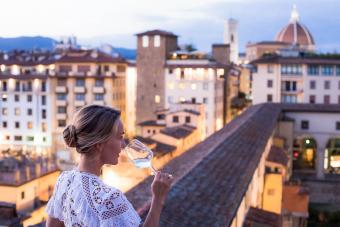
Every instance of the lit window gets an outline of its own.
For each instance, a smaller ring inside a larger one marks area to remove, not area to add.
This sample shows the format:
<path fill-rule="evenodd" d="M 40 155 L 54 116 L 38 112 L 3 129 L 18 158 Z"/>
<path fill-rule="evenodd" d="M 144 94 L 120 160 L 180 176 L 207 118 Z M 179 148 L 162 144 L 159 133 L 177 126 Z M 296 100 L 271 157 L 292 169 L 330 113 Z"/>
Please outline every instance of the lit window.
<path fill-rule="evenodd" d="M 20 108 L 15 108 L 15 115 L 18 116 L 20 115 Z"/>
<path fill-rule="evenodd" d="M 14 140 L 17 141 L 22 141 L 22 136 L 14 136 Z"/>
<path fill-rule="evenodd" d="M 142 37 L 142 46 L 144 47 L 148 47 L 149 43 L 149 40 L 148 35 L 147 37 L 146 35 Z"/>
<path fill-rule="evenodd" d="M 185 102 L 187 100 L 183 97 L 180 97 L 179 100 L 181 102 Z"/>
<path fill-rule="evenodd" d="M 169 82 L 168 85 L 169 89 L 173 90 L 174 88 L 174 83 L 173 82 Z"/>
<path fill-rule="evenodd" d="M 3 94 L 2 97 L 2 101 L 5 102 L 7 101 L 7 94 Z"/>
<path fill-rule="evenodd" d="M 33 127 L 33 123 L 31 122 L 27 122 L 27 127 L 28 129 L 32 129 Z"/>
<path fill-rule="evenodd" d="M 46 132 L 47 130 L 47 124 L 46 123 L 42 123 L 41 126 L 41 128 L 42 132 Z"/>
<path fill-rule="evenodd" d="M 185 89 L 185 84 L 183 83 L 179 83 L 179 88 L 181 89 Z"/>
<path fill-rule="evenodd" d="M 155 35 L 154 38 L 154 47 L 160 47 L 160 36 L 159 35 Z"/>
<path fill-rule="evenodd" d="M 2 108 L 2 115 L 5 116 L 9 113 L 8 112 L 7 108 Z"/>
<path fill-rule="evenodd" d="M 160 97 L 161 96 L 157 95 L 155 97 L 155 103 L 160 103 Z"/>
<path fill-rule="evenodd" d="M 193 83 L 192 85 L 191 83 L 191 88 L 192 90 L 196 90 L 197 88 L 197 84 Z"/>

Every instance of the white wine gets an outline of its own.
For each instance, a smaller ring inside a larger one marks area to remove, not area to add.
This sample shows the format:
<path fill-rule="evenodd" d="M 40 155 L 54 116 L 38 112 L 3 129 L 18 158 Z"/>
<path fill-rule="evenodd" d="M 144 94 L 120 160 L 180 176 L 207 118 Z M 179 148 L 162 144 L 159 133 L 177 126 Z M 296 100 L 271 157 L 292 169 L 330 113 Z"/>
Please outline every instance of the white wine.
<path fill-rule="evenodd" d="M 138 158 L 140 159 L 136 159 L 132 160 L 134 164 L 137 168 L 149 168 L 151 165 L 151 159 L 149 158 Z"/>

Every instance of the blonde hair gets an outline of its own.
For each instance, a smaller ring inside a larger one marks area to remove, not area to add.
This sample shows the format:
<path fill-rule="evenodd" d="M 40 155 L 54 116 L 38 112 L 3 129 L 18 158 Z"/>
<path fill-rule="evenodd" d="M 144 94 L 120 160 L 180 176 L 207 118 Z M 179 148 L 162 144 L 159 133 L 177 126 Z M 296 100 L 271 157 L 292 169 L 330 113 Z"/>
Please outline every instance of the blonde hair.
<path fill-rule="evenodd" d="M 78 153 L 90 153 L 94 145 L 102 143 L 108 140 L 110 136 L 117 133 L 118 129 L 118 124 L 120 115 L 120 111 L 114 109 L 109 107 L 97 105 L 89 105 L 83 107 L 75 113 L 72 124 L 66 126 L 63 132 L 63 136 L 66 143 L 69 147 L 75 147 Z"/>

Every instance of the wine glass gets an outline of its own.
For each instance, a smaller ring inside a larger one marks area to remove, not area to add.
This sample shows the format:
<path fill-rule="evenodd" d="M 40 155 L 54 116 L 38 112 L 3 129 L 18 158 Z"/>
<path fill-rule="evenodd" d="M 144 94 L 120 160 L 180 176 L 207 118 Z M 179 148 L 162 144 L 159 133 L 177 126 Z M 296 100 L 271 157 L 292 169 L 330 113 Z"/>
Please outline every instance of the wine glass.
<path fill-rule="evenodd" d="M 151 161 L 153 157 L 153 153 L 151 149 L 150 149 L 144 144 L 138 140 L 137 139 L 133 139 L 124 149 L 125 152 L 132 163 L 138 168 L 150 168 L 151 170 L 154 175 L 157 171 L 152 165 Z"/>

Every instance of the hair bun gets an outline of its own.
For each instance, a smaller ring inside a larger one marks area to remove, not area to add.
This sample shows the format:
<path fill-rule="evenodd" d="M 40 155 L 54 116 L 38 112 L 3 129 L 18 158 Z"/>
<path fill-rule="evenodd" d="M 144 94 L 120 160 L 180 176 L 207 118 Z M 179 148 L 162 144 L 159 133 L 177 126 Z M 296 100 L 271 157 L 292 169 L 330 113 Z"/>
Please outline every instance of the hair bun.
<path fill-rule="evenodd" d="M 63 133 L 64 141 L 66 142 L 67 146 L 72 147 L 76 147 L 77 142 L 76 129 L 74 125 L 69 125 L 64 129 Z"/>

